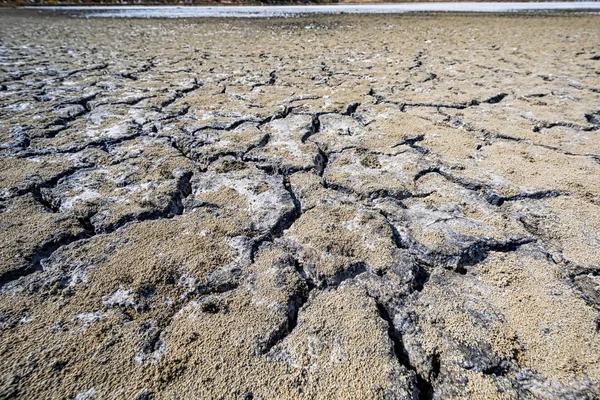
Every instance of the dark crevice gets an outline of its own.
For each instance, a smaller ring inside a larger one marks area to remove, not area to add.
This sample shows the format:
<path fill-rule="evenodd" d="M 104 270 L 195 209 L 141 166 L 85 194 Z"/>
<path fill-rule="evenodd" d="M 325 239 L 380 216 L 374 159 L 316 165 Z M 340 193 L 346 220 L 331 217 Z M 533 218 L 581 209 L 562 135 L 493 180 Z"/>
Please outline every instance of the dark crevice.
<path fill-rule="evenodd" d="M 62 106 L 71 105 L 78 105 L 82 106 L 85 110 L 90 111 L 91 111 L 91 107 L 89 103 L 93 100 L 97 98 L 99 95 L 98 91 L 87 95 L 85 95 L 77 99 L 69 100 L 58 104 L 55 108 L 64 107 Z"/>
<path fill-rule="evenodd" d="M 36 272 L 40 272 L 42 270 L 41 265 L 38 264 L 37 266 L 30 266 L 26 268 L 19 269 L 7 271 L 1 274 L 0 275 L 0 291 L 7 284 L 14 281 L 18 280 L 20 278 Z"/>
<path fill-rule="evenodd" d="M 189 104 L 185 104 L 183 107 L 176 111 L 172 112 L 163 112 L 164 115 L 160 116 L 161 117 L 156 118 L 154 122 L 164 121 L 168 121 L 187 114 L 191 106 Z"/>
<path fill-rule="evenodd" d="M 406 137 L 403 141 L 392 146 L 391 147 L 393 148 L 398 147 L 403 145 L 407 145 L 411 147 L 413 147 L 416 143 L 421 141 L 424 140 L 425 135 L 424 137 L 423 133 L 418 135 L 410 136 Z"/>
<path fill-rule="evenodd" d="M 245 160 L 243 152 L 237 151 L 219 151 L 206 156 L 196 157 L 193 153 L 191 156 L 192 160 L 202 165 L 198 166 L 202 169 L 207 167 L 211 164 L 222 158 L 228 157 L 232 157 L 236 159 L 240 159 Z"/>
<path fill-rule="evenodd" d="M 567 260 L 564 264 L 569 265 L 570 263 L 571 268 L 577 269 L 577 271 L 576 272 L 572 272 L 568 274 L 571 279 L 572 279 L 579 276 L 585 275 L 596 276 L 600 276 L 600 267 L 587 266 L 583 266 L 579 265 L 575 266 L 570 262 Z"/>
<path fill-rule="evenodd" d="M 485 100 L 481 101 L 477 99 L 474 99 L 467 102 L 453 103 L 418 102 L 414 103 L 397 101 L 387 100 L 382 96 L 376 95 L 372 89 L 371 89 L 368 94 L 376 99 L 376 104 L 379 103 L 393 104 L 399 107 L 400 111 L 405 112 L 408 108 L 425 107 L 443 109 L 445 108 L 450 109 L 465 109 L 469 107 L 478 106 L 482 103 L 495 104 L 503 100 L 508 94 L 504 93 L 500 93 Z"/>
<path fill-rule="evenodd" d="M 405 200 L 409 198 L 423 198 L 428 196 L 432 193 L 413 193 L 407 190 L 397 190 L 383 189 L 379 189 L 369 192 L 366 196 L 362 196 L 369 200 L 373 200 L 383 198 L 390 198 L 398 200 Z"/>
<path fill-rule="evenodd" d="M 177 139 L 171 136 L 170 141 L 171 145 L 173 149 L 174 149 L 178 152 L 184 157 L 191 161 L 193 164 L 197 161 L 190 157 L 189 153 L 184 150 L 180 145 Z"/>
<path fill-rule="evenodd" d="M 217 281 L 209 283 L 205 285 L 198 286 L 193 294 L 201 295 L 202 296 L 223 294 L 234 290 L 239 287 L 239 283 L 236 279 L 232 281 Z"/>
<path fill-rule="evenodd" d="M 391 148 L 395 148 L 401 146 L 406 145 L 424 155 L 429 153 L 430 152 L 427 148 L 417 145 L 417 142 L 424 140 L 424 136 L 422 133 L 421 135 L 417 135 L 406 137 L 403 141 L 392 146 L 391 147 Z"/>
<path fill-rule="evenodd" d="M 260 121 L 258 121 L 258 127 L 260 127 L 268 123 L 276 120 L 285 118 L 291 114 L 294 109 L 295 108 L 286 104 L 281 111 L 280 111 L 276 113 L 271 116 L 267 117 Z"/>
<path fill-rule="evenodd" d="M 594 125 L 600 125 L 600 110 L 593 113 L 586 113 L 584 116 L 587 122 Z"/>
<path fill-rule="evenodd" d="M 255 163 L 254 165 L 265 172 L 270 175 L 290 175 L 297 172 L 307 172 L 315 170 L 315 166 L 303 166 L 279 165 L 273 165 L 269 164 L 269 160 L 259 157 L 252 157 L 244 156 L 242 161 Z"/>
<path fill-rule="evenodd" d="M 320 117 L 321 114 L 315 114 L 312 118 L 311 123 L 310 134 L 313 135 L 319 133 L 321 128 Z M 307 136 L 302 142 L 305 143 L 308 138 Z"/>
<path fill-rule="evenodd" d="M 600 164 L 600 155 L 596 154 L 586 153 L 588 154 L 579 154 L 566 151 L 562 153 L 570 156 L 578 156 L 589 157 L 593 159 L 596 163 Z M 558 151 L 561 151 L 557 149 L 555 149 Z"/>
<path fill-rule="evenodd" d="M 136 81 L 139 79 L 135 73 L 131 72 L 124 72 L 119 74 L 122 77 L 131 80 Z"/>
<path fill-rule="evenodd" d="M 42 191 L 40 187 L 35 187 L 31 192 L 34 199 L 46 209 L 46 211 L 53 213 L 58 213 L 60 208 L 60 204 L 55 204 L 52 200 L 47 198 Z"/>
<path fill-rule="evenodd" d="M 362 104 L 357 102 L 355 103 L 348 104 L 345 110 L 341 114 L 343 115 L 350 116 L 355 113 L 357 109 L 357 108 Z"/>
<path fill-rule="evenodd" d="M 417 181 L 424 176 L 432 173 L 436 173 L 443 177 L 449 181 L 458 184 L 466 189 L 474 191 L 478 191 L 485 187 L 485 185 L 481 183 L 470 181 L 464 178 L 455 176 L 445 171 L 439 166 L 435 166 L 422 170 L 417 173 L 413 179 Z"/>
<path fill-rule="evenodd" d="M 243 159 L 246 154 L 255 149 L 265 147 L 269 142 L 271 138 L 270 134 L 265 134 L 258 143 L 252 145 L 247 148 L 244 152 L 241 158 Z"/>
<path fill-rule="evenodd" d="M 432 362 L 433 366 L 433 370 L 430 376 L 431 379 L 425 379 L 422 375 L 417 372 L 416 368 L 412 365 L 408 356 L 408 353 L 404 346 L 401 335 L 395 327 L 389 312 L 385 305 L 384 305 L 375 299 L 378 313 L 381 318 L 388 323 L 388 335 L 393 344 L 393 348 L 394 354 L 399 363 L 415 374 L 416 393 L 414 393 L 414 397 L 420 400 L 429 400 L 433 398 L 434 394 L 434 389 L 430 381 L 435 378 L 439 372 L 440 368 L 439 361 L 439 356 L 434 355 Z"/>
<path fill-rule="evenodd" d="M 296 272 L 303 278 L 304 285 L 294 291 L 288 300 L 287 315 L 287 320 L 276 329 L 263 344 L 259 345 L 255 351 L 255 355 L 264 355 L 269 353 L 277 345 L 293 332 L 297 325 L 299 312 L 309 299 L 311 293 L 316 287 L 313 281 L 308 275 L 298 260 L 291 258 Z"/>
<path fill-rule="evenodd" d="M 94 93 L 81 97 L 81 98 L 58 104 L 54 108 L 58 108 L 71 105 L 78 105 L 83 108 L 79 111 L 67 116 L 57 118 L 44 126 L 41 129 L 46 131 L 44 135 L 47 138 L 54 138 L 61 132 L 69 128 L 70 127 L 70 123 L 75 121 L 79 118 L 89 113 L 92 109 L 89 103 L 97 97 L 100 93 Z"/>
<path fill-rule="evenodd" d="M 257 119 L 245 118 L 239 119 L 229 124 L 225 125 L 221 124 L 213 125 L 207 125 L 196 128 L 192 131 L 187 134 L 194 135 L 199 132 L 206 130 L 225 131 L 231 131 L 246 123 L 251 123 L 256 124 L 257 128 L 259 128 L 266 124 L 275 120 L 285 118 L 291 114 L 294 108 L 287 105 L 282 108 L 282 110 L 261 120 Z"/>
<path fill-rule="evenodd" d="M 423 64 L 422 60 L 421 60 L 424 54 L 422 51 L 418 51 L 416 55 L 413 60 L 414 62 L 414 64 L 408 68 L 409 71 L 420 68 Z"/>
<path fill-rule="evenodd" d="M 329 158 L 327 154 L 319 147 L 318 149 L 318 153 L 315 157 L 314 161 L 315 165 L 315 168 L 317 172 L 320 177 L 323 177 L 325 171 L 327 167 L 329 160 Z"/>
<path fill-rule="evenodd" d="M 184 174 L 178 179 L 177 188 L 177 195 L 173 198 L 168 206 L 168 216 L 180 215 L 184 212 L 184 202 L 187 197 L 192 193 L 191 180 L 193 175 L 192 171 Z"/>
<path fill-rule="evenodd" d="M 466 273 L 465 267 L 469 266 L 473 266 L 481 262 L 486 259 L 490 252 L 511 252 L 515 251 L 522 246 L 537 241 L 533 238 L 520 238 L 516 239 L 512 238 L 504 242 L 499 242 L 492 240 L 475 243 L 464 250 L 463 250 L 459 256 L 458 262 L 455 268 L 455 271 L 461 273 Z"/>
<path fill-rule="evenodd" d="M 265 164 L 254 164 L 256 167 L 267 174 L 271 176 L 276 174 L 279 173 L 278 168 L 271 166 L 273 165 Z M 245 161 L 256 162 L 249 159 L 244 158 L 243 161 Z M 261 161 L 263 160 L 258 160 Z"/>
<path fill-rule="evenodd" d="M 308 291 L 307 296 L 308 298 L 308 296 L 312 290 L 316 288 L 316 285 L 313 280 L 305 270 L 302 264 L 296 259 L 294 259 L 294 267 L 295 269 L 304 280 L 307 286 Z"/>
<path fill-rule="evenodd" d="M 483 133 L 487 139 L 491 139 L 502 140 L 522 143 L 526 143 L 530 145 L 540 147 L 561 153 L 562 154 L 570 156 L 589 157 L 600 164 L 600 155 L 589 153 L 575 153 L 564 150 L 558 147 L 534 142 L 534 141 L 528 139 L 510 136 L 505 134 L 492 132 L 485 129 L 477 129 L 470 125 L 462 122 L 456 117 L 448 115 L 442 112 L 442 114 L 455 121 L 455 124 L 449 123 L 445 125 L 455 129 L 463 129 L 469 132 Z M 584 131 L 589 131 L 596 130 L 594 127 L 578 127 Z M 542 125 L 537 125 L 533 128 L 535 132 L 546 126 Z"/>
<path fill-rule="evenodd" d="M 438 75 L 434 73 L 428 73 L 427 77 L 420 82 L 423 83 L 427 82 L 432 81 L 438 78 Z"/>
<path fill-rule="evenodd" d="M 357 196 L 358 195 L 354 191 L 349 188 L 343 186 L 333 182 L 328 181 L 325 177 L 323 180 L 324 186 L 325 188 L 340 192 L 347 195 L 353 196 Z"/>
<path fill-rule="evenodd" d="M 98 233 L 95 228 L 91 222 L 91 217 L 79 217 L 77 219 L 81 226 L 88 232 L 90 238 L 91 237 L 97 235 Z"/>
<path fill-rule="evenodd" d="M 50 139 L 54 138 L 62 132 L 66 130 L 70 127 L 67 121 L 71 121 L 75 120 L 75 118 L 84 114 L 83 110 L 82 112 L 74 114 L 68 118 L 60 118 L 54 121 L 46 127 L 41 128 L 45 130 L 44 137 Z"/>
<path fill-rule="evenodd" d="M 91 141 L 87 143 L 71 147 L 59 149 L 55 148 L 49 148 L 43 151 L 37 150 L 30 150 L 14 155 L 18 158 L 23 158 L 48 155 L 63 154 L 71 154 L 80 152 L 89 148 L 100 148 L 105 150 L 110 146 L 116 145 L 143 136 L 143 132 L 137 127 L 135 133 L 114 139 L 99 139 Z"/>
<path fill-rule="evenodd" d="M 310 129 L 305 130 L 307 131 L 302 135 L 301 139 L 301 143 L 306 143 L 309 137 L 310 137 L 315 134 L 319 133 L 321 125 L 320 122 L 320 118 L 319 120 L 320 115 L 324 115 L 321 113 L 317 113 L 312 116 Z"/>
<path fill-rule="evenodd" d="M 491 104 L 495 104 L 500 102 L 509 94 L 505 93 L 500 93 L 485 100 L 483 101 L 486 103 Z"/>
<path fill-rule="evenodd" d="M 474 266 L 482 262 L 489 256 L 490 252 L 510 252 L 518 250 L 522 246 L 531 243 L 536 242 L 536 239 L 531 237 L 519 238 L 511 238 L 504 242 L 500 242 L 490 239 L 476 240 L 461 249 L 459 253 L 443 253 L 426 247 L 409 236 L 406 242 L 402 242 L 397 246 L 408 251 L 417 261 L 417 269 L 415 274 L 417 278 L 416 286 L 418 291 L 423 290 L 418 288 L 420 285 L 419 281 L 425 284 L 428 280 L 429 276 L 429 272 L 432 268 L 441 267 L 463 275 L 468 272 L 467 267 Z"/>
<path fill-rule="evenodd" d="M 245 123 L 256 123 L 260 124 L 260 122 L 255 120 L 249 119 L 239 119 L 225 126 L 219 125 L 210 125 L 202 126 L 193 130 L 193 131 L 188 134 L 194 135 L 199 132 L 207 130 L 224 131 L 232 131 Z"/>
<path fill-rule="evenodd" d="M 414 176 L 413 181 L 417 181 L 424 176 L 425 176 L 432 173 L 440 173 L 440 168 L 438 167 L 431 167 L 420 171 Z"/>
<path fill-rule="evenodd" d="M 96 229 L 95 233 L 100 233 L 104 234 L 111 233 L 132 223 L 136 223 L 160 219 L 169 219 L 182 214 L 184 210 L 184 201 L 192 192 L 190 181 L 193 173 L 189 172 L 184 174 L 178 179 L 177 192 L 166 206 L 162 209 L 146 211 L 138 214 L 127 214 L 123 216 L 116 221 L 109 225 Z"/>
<path fill-rule="evenodd" d="M 108 64 L 104 62 L 104 64 L 95 65 L 87 68 L 83 68 L 71 71 L 66 72 L 63 76 L 63 79 L 74 75 L 81 72 L 89 72 L 103 70 L 107 68 L 108 68 Z"/>
<path fill-rule="evenodd" d="M 527 199 L 535 199 L 537 200 L 549 198 L 553 198 L 565 195 L 569 195 L 569 193 L 564 191 L 556 190 L 543 190 L 532 192 L 525 192 L 519 193 L 515 195 L 509 196 L 502 196 L 491 190 L 484 190 L 484 197 L 489 203 L 493 205 L 500 206 L 505 202 L 510 201 L 515 201 Z"/>
<path fill-rule="evenodd" d="M 255 351 L 255 355 L 258 356 L 267 354 L 293 332 L 297 325 L 298 314 L 303 305 L 305 304 L 308 298 L 307 294 L 301 292 L 293 294 L 288 301 L 287 319 L 274 330 L 265 341 L 256 347 Z"/>
<path fill-rule="evenodd" d="M 543 129 L 550 129 L 556 127 L 565 127 L 574 129 L 586 132 L 595 131 L 600 129 L 600 126 L 596 125 L 584 126 L 570 122 L 562 121 L 551 122 L 547 121 L 538 121 L 536 120 L 532 129 L 534 133 L 535 132 L 539 132 Z"/>
<path fill-rule="evenodd" d="M 565 191 L 552 189 L 543 190 L 532 192 L 523 192 L 510 196 L 504 196 L 499 194 L 484 184 L 456 176 L 436 166 L 418 172 L 414 177 L 414 181 L 417 181 L 424 176 L 431 173 L 436 173 L 443 177 L 449 181 L 457 184 L 469 190 L 474 191 L 481 192 L 483 198 L 492 205 L 499 206 L 508 201 L 515 201 L 527 199 L 537 199 L 537 200 L 567 195 L 571 194 Z"/>
<path fill-rule="evenodd" d="M 294 205 L 293 209 L 283 214 L 274 226 L 270 229 L 268 233 L 264 235 L 253 243 L 250 256 L 252 262 L 254 262 L 255 256 L 262 245 L 266 242 L 272 242 L 277 238 L 281 237 L 285 231 L 291 227 L 294 223 L 302 214 L 301 204 L 295 195 L 289 183 L 289 178 L 287 175 L 283 175 L 283 185 L 290 195 Z"/>
<path fill-rule="evenodd" d="M 367 96 L 373 97 L 374 101 L 374 104 L 377 105 L 382 103 L 386 103 L 388 102 L 383 96 L 376 94 L 374 88 L 371 87 L 367 93 Z"/>
<path fill-rule="evenodd" d="M 410 198 L 421 198 L 429 196 L 432 193 L 413 193 L 407 190 L 401 189 L 403 190 L 397 189 L 394 190 L 390 189 L 381 189 L 373 190 L 367 193 L 361 193 L 357 192 L 351 188 L 347 187 L 338 183 L 332 182 L 325 179 L 325 184 L 327 188 L 349 195 L 354 196 L 362 200 L 370 201 L 382 198 L 388 198 L 398 200 L 404 200 Z"/>
<path fill-rule="evenodd" d="M 308 139 L 308 138 L 320 132 L 321 128 L 321 124 L 320 117 L 324 115 L 335 115 L 352 116 L 360 105 L 360 103 L 350 103 L 343 112 L 339 112 L 335 111 L 331 112 L 319 112 L 312 115 L 311 126 L 309 130 L 302 136 L 301 141 L 304 144 Z"/>
<path fill-rule="evenodd" d="M 406 249 L 410 246 L 403 241 L 399 233 L 394 225 L 390 222 L 389 217 L 384 211 L 379 209 L 378 213 L 384 218 L 387 225 L 390 229 L 392 233 L 392 239 L 396 247 L 402 249 Z M 403 204 L 399 202 L 395 203 L 401 208 L 406 208 Z"/>
<path fill-rule="evenodd" d="M 94 234 L 84 229 L 79 234 L 59 234 L 58 237 L 53 237 L 34 250 L 33 255 L 29 261 L 27 267 L 6 272 L 0 275 L 0 289 L 2 289 L 6 284 L 33 273 L 42 271 L 42 261 L 48 258 L 58 249 L 79 240 L 91 237 Z"/>
<path fill-rule="evenodd" d="M 266 86 L 273 86 L 276 82 L 277 78 L 276 75 L 276 71 L 274 70 L 269 73 L 269 79 L 267 82 L 263 83 L 261 83 L 253 84 L 250 90 L 252 91 L 253 90 L 257 87 Z"/>
<path fill-rule="evenodd" d="M 289 181 L 289 177 L 288 176 L 284 176 L 284 186 L 286 190 L 287 190 L 291 197 L 297 214 L 301 215 L 303 211 L 302 210 L 301 203 L 296 196 L 292 189 L 291 185 Z"/>
<path fill-rule="evenodd" d="M 464 109 L 472 105 L 477 105 L 472 102 L 466 103 L 457 103 L 453 104 L 437 103 L 427 103 L 422 102 L 418 103 L 394 103 L 399 105 L 402 111 L 406 111 L 406 108 L 419 107 L 442 108 L 460 109 Z"/>
<path fill-rule="evenodd" d="M 415 270 L 414 291 L 421 292 L 425 286 L 425 284 L 429 281 L 430 273 L 426 267 L 426 266 L 416 262 L 415 266 Z"/>
<path fill-rule="evenodd" d="M 509 372 L 511 372 L 512 368 L 511 364 L 507 362 L 501 362 L 500 364 L 490 367 L 481 371 L 483 374 L 487 375 L 500 376 L 504 376 L 508 375 Z"/>
<path fill-rule="evenodd" d="M 92 167 L 91 165 L 83 165 L 85 166 L 72 167 L 60 173 L 45 181 L 35 184 L 14 192 L 10 197 L 18 196 L 30 193 L 36 201 L 38 201 L 48 212 L 58 212 L 58 208 L 54 204 L 44 197 L 42 189 L 49 189 L 53 188 L 64 178 L 66 178 L 82 170 Z"/>
<path fill-rule="evenodd" d="M 530 142 L 530 141 L 526 139 L 509 136 L 505 134 L 496 134 L 492 136 L 496 139 L 498 139 L 507 141 L 518 142 Z"/>
<path fill-rule="evenodd" d="M 440 170 L 432 172 L 436 172 L 449 181 L 457 184 L 468 190 L 477 191 L 481 190 L 485 185 L 481 183 L 472 181 L 461 177 L 458 177 L 440 169 Z"/>
<path fill-rule="evenodd" d="M 202 83 L 201 83 L 196 79 L 194 79 L 194 81 L 192 85 L 186 88 L 180 89 L 181 90 L 176 90 L 174 95 L 167 99 L 163 101 L 160 105 L 161 109 L 163 109 L 174 103 L 174 102 L 180 98 L 184 97 L 185 95 L 202 87 Z"/>
<path fill-rule="evenodd" d="M 124 100 L 113 102 L 101 102 L 96 104 L 96 106 L 111 105 L 126 105 L 133 106 L 145 100 L 150 99 L 156 97 L 155 95 L 150 95 L 146 96 L 136 97 L 128 100 Z"/>
<path fill-rule="evenodd" d="M 337 288 L 345 281 L 354 279 L 359 275 L 370 270 L 365 262 L 360 262 L 352 264 L 347 268 L 343 269 L 337 272 L 333 275 L 322 280 L 318 285 L 319 289 Z"/>

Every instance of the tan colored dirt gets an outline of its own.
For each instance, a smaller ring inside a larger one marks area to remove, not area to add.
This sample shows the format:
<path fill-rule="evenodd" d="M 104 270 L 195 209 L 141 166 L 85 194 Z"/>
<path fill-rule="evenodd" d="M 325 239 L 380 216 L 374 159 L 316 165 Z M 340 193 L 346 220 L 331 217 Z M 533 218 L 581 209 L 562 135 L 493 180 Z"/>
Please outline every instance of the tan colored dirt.
<path fill-rule="evenodd" d="M 268 19 L 137 20 L 84 19 L 59 13 L 2 9 L 0 19 L 0 399 L 368 399 L 600 399 L 600 15 L 567 13 L 492 15 L 469 14 L 349 15 Z"/>

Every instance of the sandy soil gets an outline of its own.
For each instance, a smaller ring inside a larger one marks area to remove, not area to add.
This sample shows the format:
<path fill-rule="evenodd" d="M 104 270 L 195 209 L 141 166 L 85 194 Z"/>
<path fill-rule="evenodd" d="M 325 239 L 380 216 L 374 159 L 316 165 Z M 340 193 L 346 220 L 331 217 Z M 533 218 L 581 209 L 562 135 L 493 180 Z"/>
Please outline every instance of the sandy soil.
<path fill-rule="evenodd" d="M 600 16 L 579 14 L 335 16 L 283 19 L 121 20 L 72 18 L 46 12 L 1 10 L 0 23 L 0 398 L 151 399 L 203 398 L 246 399 L 535 399 L 596 399 L 600 393 Z"/>

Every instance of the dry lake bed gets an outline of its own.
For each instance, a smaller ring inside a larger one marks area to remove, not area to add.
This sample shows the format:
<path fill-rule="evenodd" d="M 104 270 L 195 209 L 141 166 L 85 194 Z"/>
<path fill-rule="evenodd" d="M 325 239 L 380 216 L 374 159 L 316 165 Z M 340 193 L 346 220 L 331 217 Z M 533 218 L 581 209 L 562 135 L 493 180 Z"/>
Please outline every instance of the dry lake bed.
<path fill-rule="evenodd" d="M 0 398 L 148 399 L 537 399 L 598 399 L 600 386 L 600 15 L 581 13 L 333 15 L 262 19 L 114 19 L 73 17 L 67 12 L 0 9 Z"/>

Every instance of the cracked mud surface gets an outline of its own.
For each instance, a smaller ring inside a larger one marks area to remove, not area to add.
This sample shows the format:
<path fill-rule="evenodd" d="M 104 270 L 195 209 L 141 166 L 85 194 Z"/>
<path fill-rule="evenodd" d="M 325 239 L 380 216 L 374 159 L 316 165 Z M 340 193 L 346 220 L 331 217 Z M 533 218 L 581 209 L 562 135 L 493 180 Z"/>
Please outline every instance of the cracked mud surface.
<path fill-rule="evenodd" d="M 155 399 L 169 398 L 308 399 L 546 398 L 591 399 L 600 397 L 600 17 L 591 15 L 434 16 L 347 16 L 262 20 L 86 20 L 4 10 L 0 22 L 0 398 Z"/>

